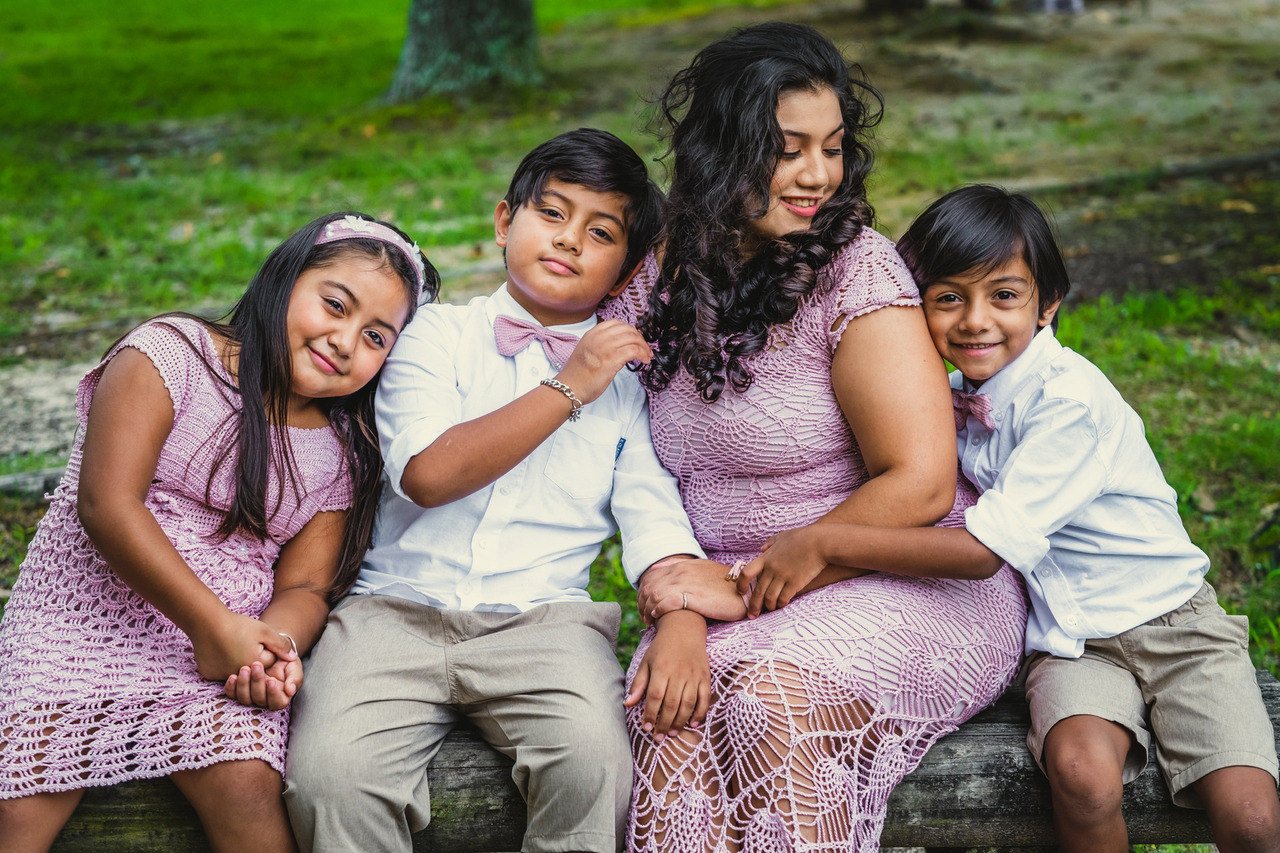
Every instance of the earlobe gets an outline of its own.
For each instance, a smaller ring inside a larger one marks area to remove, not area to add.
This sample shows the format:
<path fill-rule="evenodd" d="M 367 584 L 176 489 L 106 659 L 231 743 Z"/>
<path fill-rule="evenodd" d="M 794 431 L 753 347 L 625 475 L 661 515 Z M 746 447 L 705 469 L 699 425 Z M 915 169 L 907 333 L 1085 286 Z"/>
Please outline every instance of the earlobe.
<path fill-rule="evenodd" d="M 644 258 L 642 258 L 629 273 L 622 277 L 622 279 L 612 288 L 608 292 L 608 297 L 615 297 L 621 294 L 639 272 L 644 263 Z"/>
<path fill-rule="evenodd" d="M 498 203 L 495 209 L 494 216 L 495 242 L 501 248 L 506 248 L 508 236 L 512 215 L 511 208 L 505 199 Z"/>

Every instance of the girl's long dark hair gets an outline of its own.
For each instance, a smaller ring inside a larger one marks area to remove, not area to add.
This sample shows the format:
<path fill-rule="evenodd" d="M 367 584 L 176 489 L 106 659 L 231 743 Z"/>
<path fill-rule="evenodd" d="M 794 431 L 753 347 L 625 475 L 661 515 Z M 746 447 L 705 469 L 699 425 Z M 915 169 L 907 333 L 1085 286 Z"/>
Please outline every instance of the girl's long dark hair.
<path fill-rule="evenodd" d="M 236 385 L 228 389 L 239 397 L 238 411 L 216 438 L 221 450 L 214 466 L 215 473 L 227 464 L 234 464 L 234 489 L 231 506 L 215 535 L 225 537 L 237 532 L 263 539 L 268 537 L 268 522 L 278 507 L 286 485 L 299 495 L 302 486 L 286 427 L 293 371 L 285 320 L 294 285 L 303 272 L 353 257 L 366 258 L 391 268 L 403 283 L 410 305 L 409 320 L 420 303 L 435 299 L 440 276 L 424 256 L 425 283 L 419 297 L 416 272 L 403 252 L 373 238 L 354 238 L 318 245 L 314 243 L 327 223 L 351 215 L 374 221 L 363 213 L 341 212 L 319 217 L 289 237 L 270 254 L 224 322 L 212 322 L 189 314 L 227 342 L 229 351 L 236 354 Z M 342 445 L 345 464 L 352 480 L 353 502 L 347 516 L 336 575 L 325 596 L 332 602 L 345 593 L 354 581 L 371 540 L 379 500 L 382 462 L 372 410 L 377 377 L 353 394 L 320 400 Z M 277 494 L 268 496 L 268 472 L 274 467 L 277 473 Z M 206 363 L 214 377 L 222 374 Z M 212 481 L 206 490 L 206 500 L 211 495 Z"/>
<path fill-rule="evenodd" d="M 727 383 L 742 392 L 754 379 L 742 359 L 765 348 L 770 327 L 792 320 L 801 301 L 818 286 L 818 272 L 875 217 L 864 184 L 874 162 L 867 135 L 881 116 L 882 98 L 828 39 L 808 26 L 776 22 L 746 28 L 701 50 L 689 66 L 676 74 L 657 102 L 674 163 L 663 234 L 664 256 L 640 329 L 656 348 L 652 361 L 640 371 L 643 384 L 652 391 L 662 390 L 682 367 L 692 375 L 703 400 L 717 400 Z M 780 95 L 826 89 L 836 93 L 844 123 L 843 178 L 834 195 L 821 207 L 808 230 L 788 234 L 755 248 L 750 224 L 767 212 L 772 179 L 786 144 L 776 117 Z"/>

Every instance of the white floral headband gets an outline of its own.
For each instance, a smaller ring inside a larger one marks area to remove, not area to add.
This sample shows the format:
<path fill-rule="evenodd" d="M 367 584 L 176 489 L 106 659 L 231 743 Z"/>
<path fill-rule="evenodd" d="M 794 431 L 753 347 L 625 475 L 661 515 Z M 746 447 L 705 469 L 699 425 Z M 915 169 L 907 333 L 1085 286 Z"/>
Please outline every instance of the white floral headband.
<path fill-rule="evenodd" d="M 349 214 L 341 218 L 327 223 L 314 244 L 319 245 L 354 238 L 370 238 L 386 243 L 400 250 L 408 259 L 417 276 L 416 287 L 416 296 L 419 300 L 425 286 L 425 270 L 420 249 L 416 243 L 410 244 L 392 229 L 378 222 L 365 219 Z"/>

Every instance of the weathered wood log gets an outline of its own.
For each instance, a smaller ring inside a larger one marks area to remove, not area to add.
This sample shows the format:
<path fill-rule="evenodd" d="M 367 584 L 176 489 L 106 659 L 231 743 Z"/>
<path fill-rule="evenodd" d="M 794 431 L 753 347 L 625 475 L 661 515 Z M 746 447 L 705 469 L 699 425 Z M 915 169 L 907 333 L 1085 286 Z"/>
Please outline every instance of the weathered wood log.
<path fill-rule="evenodd" d="M 919 766 L 892 794 L 882 840 L 883 846 L 965 850 L 971 848 L 1031 849 L 1054 846 L 1049 787 L 1024 746 L 1028 714 L 1021 690 L 1013 689 L 996 704 L 935 745 Z M 527 811 L 510 778 L 511 762 L 487 746 L 474 731 L 462 727 L 449 736 L 429 770 L 433 817 L 430 826 L 414 836 L 415 852 L 476 853 L 519 849 Z M 89 792 L 52 849 L 61 853 L 192 853 L 209 850 L 194 813 L 168 780 L 147 780 Z M 1139 779 L 1125 788 L 1124 807 L 1132 844 L 1209 843 L 1213 839 L 1203 812 L 1175 807 L 1153 762 Z M 1280 685 L 1269 673 L 1259 672 L 1259 684 L 1274 726 L 1280 732 Z"/>

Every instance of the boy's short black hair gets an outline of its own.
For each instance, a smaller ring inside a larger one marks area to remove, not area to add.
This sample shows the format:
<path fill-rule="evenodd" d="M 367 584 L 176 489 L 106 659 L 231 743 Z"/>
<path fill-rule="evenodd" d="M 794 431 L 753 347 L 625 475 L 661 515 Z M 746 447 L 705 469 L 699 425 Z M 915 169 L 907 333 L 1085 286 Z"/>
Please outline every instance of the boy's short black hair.
<path fill-rule="evenodd" d="M 627 219 L 627 251 L 622 268 L 621 277 L 629 276 L 653 245 L 661 226 L 664 197 L 657 185 L 650 179 L 644 162 L 631 147 L 613 134 L 598 129 L 580 128 L 559 135 L 539 145 L 527 154 L 516 169 L 505 198 L 513 214 L 528 202 L 540 203 L 547 183 L 552 178 L 597 192 L 622 194 L 627 200 L 624 208 Z"/>
<path fill-rule="evenodd" d="M 913 276 L 922 295 L 931 285 L 944 278 L 969 273 L 985 274 L 1020 254 L 1033 276 L 1041 312 L 1050 305 L 1066 297 L 1071 286 L 1064 262 L 1048 219 L 1029 196 L 989 185 L 971 185 L 954 190 L 934 202 L 916 219 L 897 243 L 897 249 Z"/>

